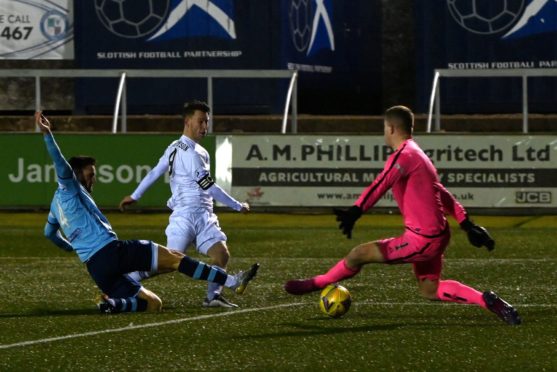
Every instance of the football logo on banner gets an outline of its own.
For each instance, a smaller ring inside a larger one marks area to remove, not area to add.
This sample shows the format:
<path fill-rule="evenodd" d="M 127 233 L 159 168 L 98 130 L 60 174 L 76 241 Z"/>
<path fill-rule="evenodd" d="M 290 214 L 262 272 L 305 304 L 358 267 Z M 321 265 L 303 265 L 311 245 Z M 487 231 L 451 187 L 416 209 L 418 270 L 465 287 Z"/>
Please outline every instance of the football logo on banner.
<path fill-rule="evenodd" d="M 291 0 L 289 12 L 290 26 L 293 44 L 298 52 L 305 52 L 308 57 L 323 49 L 335 50 L 335 39 L 330 16 L 331 12 L 331 4 L 330 0 Z"/>
<path fill-rule="evenodd" d="M 126 38 L 139 38 L 149 36 L 148 41 L 174 39 L 187 37 L 206 36 L 229 39 L 236 39 L 235 25 L 233 18 L 233 0 L 95 0 L 95 6 L 99 20 L 109 31 L 118 36 Z"/>
<path fill-rule="evenodd" d="M 41 27 L 41 31 L 44 37 L 51 41 L 64 39 L 66 37 L 69 27 L 69 23 L 67 15 L 57 10 L 53 9 L 45 13 L 41 19 L 40 25 Z"/>
<path fill-rule="evenodd" d="M 463 28 L 472 33 L 486 35 L 492 35 L 507 32 L 501 37 L 505 38 L 514 37 L 525 37 L 540 33 L 557 31 L 557 2 L 550 0 L 528 0 L 486 1 L 474 0 L 447 0 L 448 10 L 454 20 Z"/>
<path fill-rule="evenodd" d="M 138 1 L 128 0 L 95 0 L 95 8 L 98 18 L 106 29 L 115 35 L 126 38 L 138 38 L 146 36 L 157 30 L 164 21 L 169 10 L 170 0 L 142 0 Z"/>

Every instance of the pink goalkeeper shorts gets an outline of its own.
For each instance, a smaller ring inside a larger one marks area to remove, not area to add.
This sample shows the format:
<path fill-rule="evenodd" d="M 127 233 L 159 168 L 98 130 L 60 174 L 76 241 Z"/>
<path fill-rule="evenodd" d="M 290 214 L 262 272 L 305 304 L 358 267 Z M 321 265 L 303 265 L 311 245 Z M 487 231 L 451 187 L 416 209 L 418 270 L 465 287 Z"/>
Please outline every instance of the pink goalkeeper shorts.
<path fill-rule="evenodd" d="M 379 240 L 377 243 L 387 264 L 393 264 L 412 263 L 416 277 L 421 280 L 425 279 L 434 280 L 438 280 L 442 269 L 443 254 L 450 241 L 450 231 L 448 226 L 445 231 L 439 235 L 434 237 L 430 237 L 419 235 L 407 229 L 401 236 Z"/>

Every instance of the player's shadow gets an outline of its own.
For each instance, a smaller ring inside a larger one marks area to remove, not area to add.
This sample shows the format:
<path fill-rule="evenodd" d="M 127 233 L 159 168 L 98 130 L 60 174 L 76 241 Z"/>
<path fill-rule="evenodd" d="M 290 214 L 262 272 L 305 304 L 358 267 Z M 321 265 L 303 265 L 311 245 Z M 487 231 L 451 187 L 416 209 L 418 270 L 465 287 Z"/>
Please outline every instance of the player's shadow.
<path fill-rule="evenodd" d="M 423 329 L 429 329 L 443 327 L 468 327 L 472 328 L 483 327 L 481 328 L 506 326 L 505 323 L 487 320 L 479 324 L 476 319 L 473 323 L 466 324 L 456 319 L 453 321 L 433 322 L 429 319 L 424 319 L 424 322 L 417 321 L 386 324 L 372 324 L 360 326 L 349 326 L 344 324 L 341 326 L 329 326 L 313 325 L 305 323 L 283 323 L 280 325 L 296 329 L 294 330 L 283 332 L 252 334 L 236 338 L 242 338 L 251 339 L 255 338 L 266 339 L 288 337 L 301 337 L 325 335 L 335 335 L 342 334 L 390 331 L 398 329 L 411 328 L 416 330 Z M 313 319 L 314 320 L 327 322 L 331 322 L 330 318 Z"/>
<path fill-rule="evenodd" d="M 89 308 L 85 309 L 67 309 L 63 310 L 59 309 L 37 309 L 31 310 L 27 312 L 21 313 L 0 313 L 0 318 L 22 318 L 45 317 L 60 317 L 67 316 L 90 315 L 99 315 L 99 311 L 94 308 Z"/>
<path fill-rule="evenodd" d="M 112 317 L 135 316 L 156 315 L 156 313 L 143 312 L 114 314 L 103 314 L 95 307 L 88 307 L 86 308 L 64 309 L 40 308 L 30 309 L 24 312 L 19 313 L 15 312 L 6 312 L 4 313 L 0 312 L 0 319 L 21 318 L 59 317 L 74 316 L 108 316 Z M 166 305 L 164 308 L 164 312 L 169 313 L 173 313 L 185 311 L 190 311 L 192 312 L 198 310 L 198 306 L 183 307 L 172 305 Z"/>
<path fill-rule="evenodd" d="M 280 325 L 298 329 L 293 331 L 271 333 L 253 334 L 237 337 L 240 338 L 252 339 L 256 338 L 265 339 L 286 337 L 311 336 L 325 335 L 349 333 L 361 333 L 377 331 L 390 331 L 398 328 L 407 327 L 407 324 L 370 325 L 353 327 L 324 327 L 315 325 L 311 325 L 299 323 L 284 323 Z"/>

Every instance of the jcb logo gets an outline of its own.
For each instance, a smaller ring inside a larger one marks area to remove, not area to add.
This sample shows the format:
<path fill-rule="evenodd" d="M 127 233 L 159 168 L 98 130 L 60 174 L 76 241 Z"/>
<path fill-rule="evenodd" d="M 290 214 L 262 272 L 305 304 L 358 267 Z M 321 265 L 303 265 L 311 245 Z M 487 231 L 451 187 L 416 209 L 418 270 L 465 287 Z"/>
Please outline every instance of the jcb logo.
<path fill-rule="evenodd" d="M 551 204 L 552 200 L 552 193 L 549 191 L 517 191 L 516 194 L 516 203 L 521 204 Z"/>

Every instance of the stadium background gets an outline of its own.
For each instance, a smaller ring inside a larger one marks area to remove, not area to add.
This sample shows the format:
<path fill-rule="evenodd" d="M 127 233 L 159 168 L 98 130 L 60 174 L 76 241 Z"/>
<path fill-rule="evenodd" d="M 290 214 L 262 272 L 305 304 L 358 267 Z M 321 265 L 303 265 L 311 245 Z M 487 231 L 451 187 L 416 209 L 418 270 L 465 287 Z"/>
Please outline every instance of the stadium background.
<path fill-rule="evenodd" d="M 363 154 L 354 168 L 370 168 L 364 146 L 381 146 L 381 139 L 372 135 L 382 132 L 381 111 L 393 104 L 407 104 L 417 112 L 416 133 L 424 133 L 434 68 L 554 68 L 557 64 L 557 14 L 555 2 L 518 0 L 480 4 L 472 0 L 452 1 L 336 1 L 283 0 L 271 3 L 225 0 L 215 1 L 228 28 L 218 24 L 214 14 L 203 10 L 203 2 L 161 1 L 144 0 L 118 8 L 113 0 L 75 3 L 65 16 L 65 25 L 54 40 L 68 38 L 67 47 L 60 56 L 49 59 L 20 60 L 17 53 L 5 53 L 0 68 L 163 69 L 299 69 L 298 97 L 299 121 L 298 132 L 309 134 L 306 138 L 289 137 L 270 163 L 258 162 L 256 169 L 299 168 L 314 172 L 331 166 L 319 160 L 297 164 L 280 153 L 287 147 L 305 151 L 311 141 L 347 142 L 345 153 L 336 151 L 336 158 L 350 157 L 350 151 Z M 434 151 L 455 151 L 478 153 L 473 137 L 459 140 L 464 133 L 487 132 L 498 134 L 483 147 L 497 146 L 496 152 L 513 142 L 491 165 L 472 158 L 447 160 L 440 170 L 461 168 L 477 181 L 468 181 L 453 192 L 466 195 L 465 185 L 480 194 L 511 185 L 515 196 L 505 193 L 489 202 L 468 199 L 469 207 L 513 207 L 519 213 L 555 211 L 555 148 L 552 141 L 556 117 L 557 77 L 529 78 L 529 130 L 538 137 L 520 136 L 521 78 L 445 79 L 441 81 L 442 129 L 455 135 L 430 137 Z M 214 136 L 277 133 L 280 127 L 287 81 L 240 79 L 214 81 Z M 57 131 L 100 132 L 109 131 L 118 79 L 42 79 L 43 107 L 49 115 L 54 115 Z M 127 96 L 130 132 L 180 132 L 179 112 L 184 100 L 206 97 L 207 90 L 203 79 L 129 79 Z M 29 116 L 34 106 L 34 79 L 0 79 L 0 128 L 5 131 L 34 131 Z M 43 198 L 13 200 L 13 192 L 0 204 L 7 208 L 47 206 L 48 182 L 33 174 L 34 167 L 47 162 L 44 151 L 35 164 L 13 150 L 2 160 L 8 172 L 3 181 L 6 190 L 23 188 L 40 193 Z M 158 155 L 150 141 L 156 141 L 154 136 L 133 137 L 143 150 L 140 157 L 131 145 L 129 154 L 115 154 L 110 161 L 121 177 L 112 177 L 111 188 L 100 185 L 101 194 L 115 195 L 134 183 L 139 176 L 123 174 L 130 168 L 147 167 L 155 163 Z M 1 136 L 6 148 L 36 148 L 33 136 L 15 136 L 6 133 Z M 251 195 L 286 192 L 287 188 L 261 189 L 255 178 L 246 193 L 235 195 L 259 204 Z M 143 206 L 164 206 L 163 185 L 157 185 L 160 191 Z M 230 192 L 234 182 L 229 180 L 242 169 L 224 174 L 220 179 Z M 287 206 L 293 208 L 297 204 L 263 200 L 258 207 Z M 4 40 L 10 41 L 9 32 L 19 25 L 4 21 Z M 126 135 L 110 139 L 99 134 L 98 143 L 125 141 Z M 342 192 L 354 194 L 366 184 L 361 180 Z M 359 145 L 348 134 L 366 134 L 365 144 Z M 26 167 L 32 175 L 17 182 L 20 167 Z M 504 182 L 528 173 L 531 182 Z M 184 4 L 195 4 L 179 17 L 173 15 Z M 99 198 L 102 207 L 114 207 L 114 200 Z M 76 148 L 95 150 L 93 139 Z M 251 142 L 274 141 L 272 137 L 257 137 Z M 481 172 L 491 172 L 492 183 L 486 182 Z M 209 143 L 228 143 L 213 136 Z M 131 21 L 149 26 L 128 27 Z M 348 165 L 339 163 L 332 167 L 336 171 Z M 49 17 L 41 17 L 42 31 Z M 12 36 L 12 49 L 19 46 Z M 461 149 L 455 143 L 470 143 Z M 215 156 L 219 146 L 210 146 Z M 238 164 L 226 164 L 230 168 L 238 168 Z"/>
<path fill-rule="evenodd" d="M 353 197 L 383 164 L 381 111 L 392 104 L 406 104 L 417 111 L 417 138 L 430 149 L 447 174 L 486 174 L 486 168 L 506 177 L 483 189 L 464 183 L 450 185 L 465 206 L 473 205 L 469 194 L 500 197 L 481 208 L 470 208 L 475 222 L 488 228 L 498 243 L 491 254 L 472 247 L 453 221 L 453 239 L 447 252 L 444 273 L 483 290 L 494 289 L 519 309 L 525 324 L 511 328 L 475 307 L 425 302 L 418 295 L 408 266 L 365 268 L 358 277 L 345 282 L 355 303 L 346 317 L 333 321 L 320 314 L 315 296 L 293 299 L 281 287 L 286 280 L 323 271 L 357 243 L 400 234 L 401 220 L 389 199 L 379 215 L 365 215 L 358 223 L 351 241 L 339 234 L 328 202 L 338 194 L 325 191 L 317 209 L 295 209 L 298 184 L 281 193 L 250 186 L 250 197 L 294 196 L 287 207 L 258 206 L 273 213 L 234 214 L 218 212 L 232 252 L 230 271 L 237 271 L 256 260 L 262 264 L 261 274 L 239 302 L 242 310 L 206 312 L 198 305 L 206 287 L 173 274 L 157 276 L 147 286 L 161 295 L 166 310 L 161 314 L 138 314 L 109 317 L 99 316 L 92 300 L 99 294 L 78 259 L 57 249 L 42 236 L 47 206 L 56 182 L 41 137 L 33 129 L 34 89 L 33 79 L 0 79 L 0 268 L 0 370 L 84 370 L 101 365 L 108 370 L 334 370 L 556 370 L 557 281 L 556 152 L 556 78 L 530 79 L 530 133 L 521 135 L 520 79 L 496 79 L 442 82 L 443 132 L 425 135 L 427 102 L 434 68 L 470 68 L 475 66 L 555 68 L 557 59 L 557 2 L 534 0 L 349 0 L 323 0 L 334 27 L 335 54 L 331 50 L 323 23 L 319 24 L 320 49 L 307 60 L 307 36 L 296 53 L 290 29 L 290 7 L 304 5 L 310 22 L 319 0 L 214 0 L 235 22 L 238 39 L 231 40 L 201 12 L 194 13 L 214 34 L 202 36 L 190 33 L 175 43 L 192 52 L 209 48 L 241 50 L 245 59 L 237 63 L 198 59 L 191 64 L 169 60 L 135 64 L 128 60 L 98 61 L 94 52 L 101 48 L 156 48 L 146 41 L 154 33 L 135 39 L 118 38 L 104 26 L 95 6 L 109 1 L 75 1 L 72 59 L 0 59 L 0 69 L 125 68 L 286 68 L 289 62 L 313 66 L 334 66 L 334 74 L 300 72 L 298 135 L 278 135 L 286 83 L 236 83 L 216 87 L 214 134 L 204 142 L 216 161 L 218 149 L 239 149 L 220 158 L 238 163 L 224 165 L 249 179 L 264 169 L 267 179 L 275 178 L 280 170 L 293 175 L 299 168 L 340 170 L 355 190 L 344 190 L 334 204 L 349 205 Z M 180 132 L 179 104 L 190 98 L 203 98 L 207 91 L 195 82 L 181 83 L 164 92 L 164 83 L 131 86 L 128 133 L 109 134 L 117 83 L 62 79 L 43 79 L 43 107 L 55 125 L 55 136 L 65 154 L 88 152 L 99 158 L 99 181 L 94 194 L 104 210 L 114 209 L 120 197 L 131 192 L 140 175 L 156 162 L 166 144 Z M 168 213 L 136 213 L 107 212 L 107 216 L 122 239 L 144 238 L 164 243 Z M 455 6 L 465 13 L 477 2 L 487 14 L 497 14 L 503 2 L 516 17 L 503 17 L 490 35 L 486 23 L 456 15 Z M 169 191 L 161 181 L 142 200 L 142 205 L 162 210 Z M 512 37 L 505 37 L 532 5 L 543 5 L 532 19 Z M 534 174 L 535 184 L 506 187 L 518 173 Z M 0 49 L 9 45 L 4 29 L 16 26 L 0 16 Z M 527 201 L 522 208 L 501 208 L 497 203 Z M 447 155 L 460 146 L 460 161 L 447 161 Z M 229 188 L 232 175 L 225 172 L 218 182 Z M 43 6 L 55 1 L 27 0 L 18 2 Z M 176 7 L 180 0 L 150 0 Z M 18 0 L 0 0 L 0 11 Z"/>

